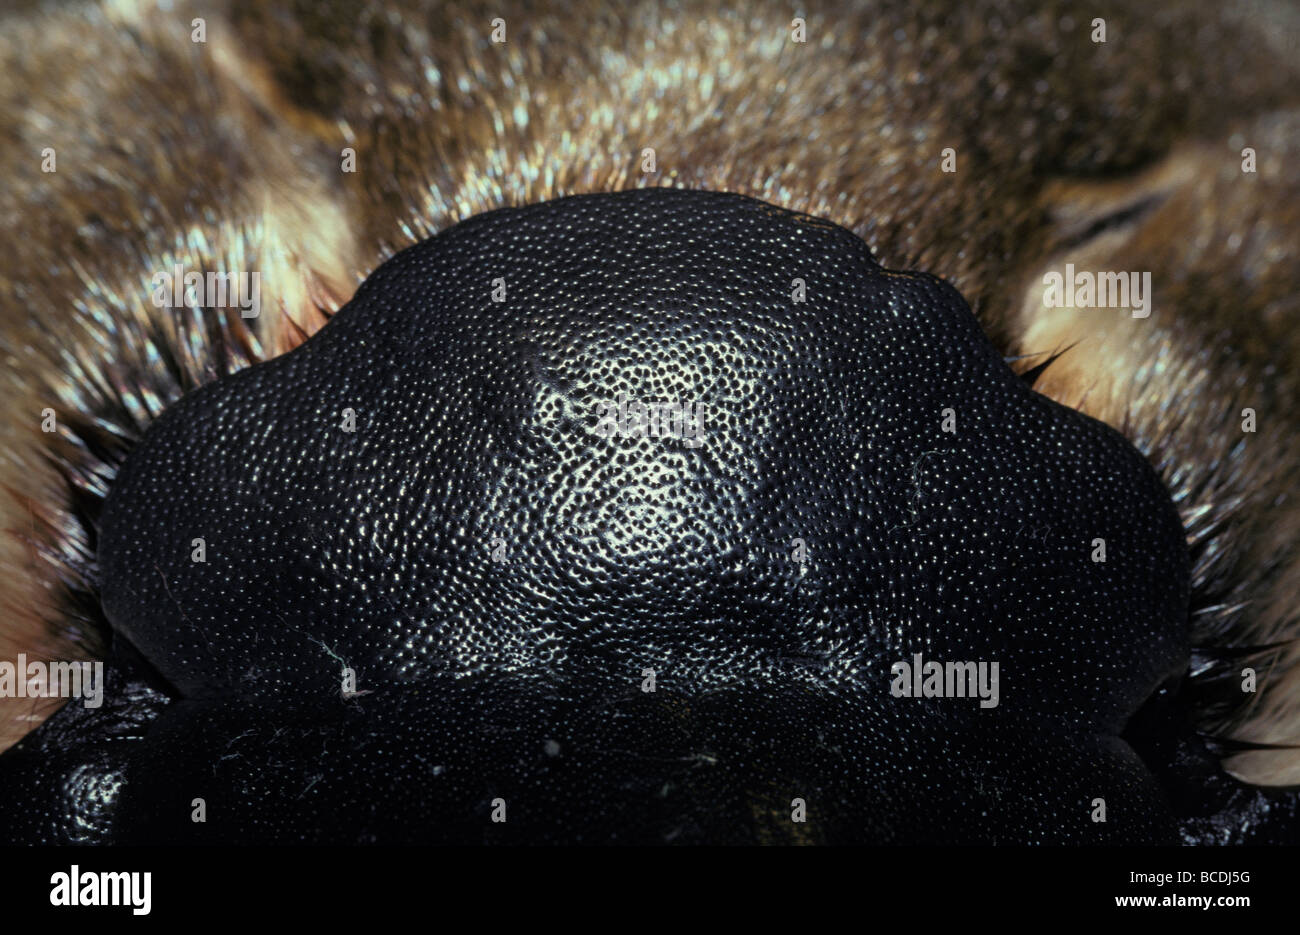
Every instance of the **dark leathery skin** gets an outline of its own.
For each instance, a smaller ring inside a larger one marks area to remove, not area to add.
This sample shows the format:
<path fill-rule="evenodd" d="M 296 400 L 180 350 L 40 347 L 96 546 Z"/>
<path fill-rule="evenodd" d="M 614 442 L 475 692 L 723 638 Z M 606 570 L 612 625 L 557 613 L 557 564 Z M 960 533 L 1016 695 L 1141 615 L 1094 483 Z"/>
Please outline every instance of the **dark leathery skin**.
<path fill-rule="evenodd" d="M 1188 560 L 1177 513 L 1154 471 L 1116 431 L 1036 394 L 1006 366 L 957 292 L 934 276 L 883 270 L 860 239 L 838 226 L 733 194 L 651 189 L 577 197 L 477 216 L 392 257 L 322 330 L 294 351 L 201 388 L 167 410 L 124 464 L 104 511 L 98 560 L 104 608 L 113 626 L 173 690 L 128 765 L 109 840 L 516 841 L 1173 841 L 1177 825 L 1154 778 L 1119 733 L 1144 700 L 1187 667 Z M 971 698 L 894 698 L 890 665 L 920 653 L 925 660 L 999 662 L 999 705 L 988 710 Z M 600 402 L 633 399 L 701 406 L 701 441 L 597 434 Z M 194 796 L 211 803 L 206 824 L 189 820 Z M 344 697 L 339 686 L 346 665 L 364 694 Z M 805 800 L 808 822 L 790 821 L 793 799 Z M 1106 798 L 1108 821 L 1091 820 L 1097 797 Z M 491 821 L 496 798 L 506 801 L 508 821 Z M 1093 562 L 1094 539 L 1105 539 L 1107 561 Z M 207 562 L 190 557 L 201 536 Z"/>

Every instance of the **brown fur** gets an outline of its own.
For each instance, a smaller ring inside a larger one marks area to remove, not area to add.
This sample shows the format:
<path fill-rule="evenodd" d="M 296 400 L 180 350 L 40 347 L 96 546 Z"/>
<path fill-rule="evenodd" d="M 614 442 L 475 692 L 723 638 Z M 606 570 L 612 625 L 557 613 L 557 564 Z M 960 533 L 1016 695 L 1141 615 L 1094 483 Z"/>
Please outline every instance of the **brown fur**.
<path fill-rule="evenodd" d="M 1117 425 L 1157 463 L 1178 500 L 1196 553 L 1197 638 L 1207 647 L 1284 643 L 1248 658 L 1262 669 L 1258 696 L 1234 696 L 1226 663 L 1207 684 L 1204 729 L 1258 741 L 1300 743 L 1300 623 L 1291 602 L 1300 578 L 1295 397 L 1300 340 L 1290 329 L 1300 292 L 1296 158 L 1300 153 L 1296 14 L 1284 4 L 1173 3 L 1163 10 L 1104 1 L 1086 9 L 1069 2 L 872 2 L 807 11 L 808 43 L 790 43 L 790 6 L 773 2 L 730 13 L 709 4 L 500 4 L 490 10 L 432 2 L 235 2 L 161 10 L 122 2 L 5 17 L 0 64 L 13 79 L 0 95 L 1 224 L 8 248 L 0 257 L 0 316 L 7 359 L 3 481 L 21 495 L 4 505 L 6 525 L 20 533 L 0 556 L 9 624 L 0 628 L 0 656 L 97 652 L 93 620 L 78 624 L 68 595 L 86 582 L 69 568 L 90 562 L 92 529 L 58 479 L 74 465 L 98 464 L 90 487 L 110 479 L 113 460 L 164 402 L 224 369 L 284 348 L 312 329 L 387 254 L 475 212 L 572 193 L 657 184 L 734 190 L 835 220 L 861 234 L 886 266 L 927 270 L 955 284 L 1009 356 L 1068 350 L 1045 373 L 1038 388 Z M 149 305 L 147 277 L 179 259 L 190 268 L 261 270 L 264 305 L 277 300 L 285 315 L 264 315 L 257 337 L 226 321 L 194 325 Z M 1156 292 L 1149 320 L 1105 309 L 1043 309 L 1042 272 L 1069 262 L 1086 269 L 1151 270 Z M 1233 762 L 1255 781 L 1300 781 L 1300 756 L 1267 750 Z M 149 363 L 144 346 L 174 348 L 196 338 L 178 378 Z M 31 727 L 31 707 L 0 702 L 0 745 Z M 55 407 L 66 429 L 57 439 L 34 432 L 43 406 Z M 110 452 L 90 452 L 95 420 L 120 427 Z M 1243 146 L 1259 151 L 1258 175 L 1239 171 Z M 1257 409 L 1259 433 L 1242 435 L 1240 410 Z M 1091 16 L 1106 18 L 1108 42 L 1089 41 Z M 189 41 L 194 16 L 207 18 L 208 43 Z M 507 20 L 507 43 L 488 41 L 493 16 Z M 57 150 L 58 173 L 39 172 L 41 149 Z M 358 172 L 340 172 L 342 148 L 355 148 Z M 656 149 L 657 172 L 640 172 L 642 148 Z M 958 172 L 939 171 L 944 147 L 956 150 Z M 1145 211 L 1099 226 L 1126 206 L 1146 203 Z M 243 350 L 226 360 L 213 346 L 232 340 Z M 46 453 L 64 467 L 41 470 Z"/>

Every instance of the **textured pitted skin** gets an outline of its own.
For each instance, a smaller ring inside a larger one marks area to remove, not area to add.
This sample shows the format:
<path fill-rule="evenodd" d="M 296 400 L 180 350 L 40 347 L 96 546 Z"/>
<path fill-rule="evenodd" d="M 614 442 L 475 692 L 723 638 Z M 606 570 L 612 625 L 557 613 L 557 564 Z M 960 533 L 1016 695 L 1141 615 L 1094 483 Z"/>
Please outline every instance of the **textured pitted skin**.
<path fill-rule="evenodd" d="M 192 392 L 159 418 L 121 470 L 104 511 L 99 551 L 102 602 L 117 635 L 135 646 L 173 694 L 130 754 L 104 839 L 231 841 L 1175 841 L 1177 825 L 1156 779 L 1119 734 L 1143 702 L 1186 671 L 1188 562 L 1177 512 L 1152 469 L 1114 430 L 1038 395 L 1004 363 L 957 292 L 934 276 L 881 269 L 861 240 L 838 226 L 729 193 L 653 189 L 575 197 L 477 216 L 392 257 L 324 328 L 296 350 Z M 1000 700 L 893 697 L 891 664 L 920 654 L 926 661 L 997 661 Z M 700 406 L 700 441 L 599 434 L 602 403 L 619 399 Z M 193 797 L 207 798 L 209 822 L 190 822 Z M 341 696 L 344 665 L 367 695 Z M 792 799 L 805 799 L 808 822 L 790 822 Z M 497 797 L 511 810 L 505 824 L 489 818 Z M 1096 797 L 1106 798 L 1108 821 L 1090 819 Z M 207 561 L 193 562 L 194 539 L 203 538 Z"/>

